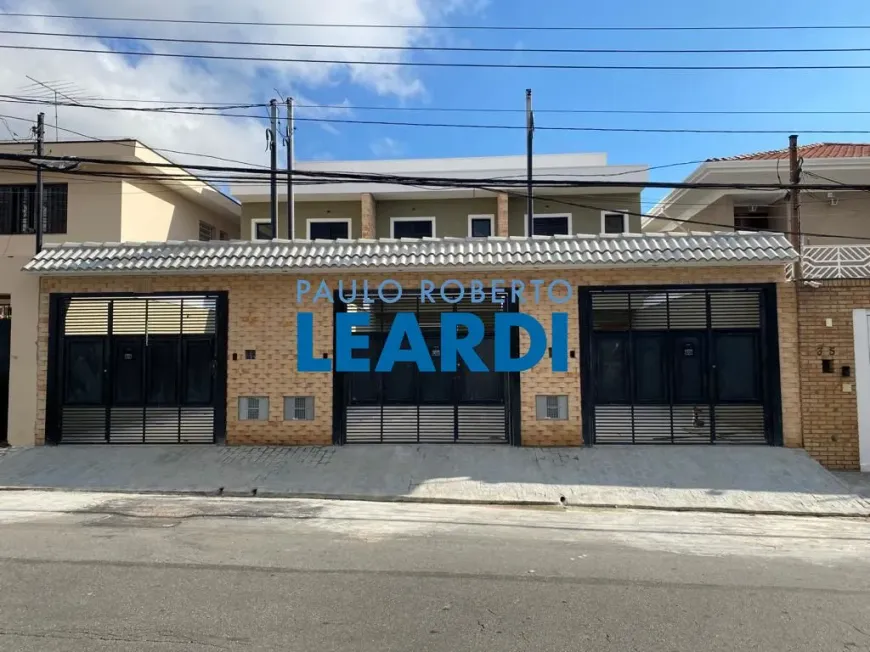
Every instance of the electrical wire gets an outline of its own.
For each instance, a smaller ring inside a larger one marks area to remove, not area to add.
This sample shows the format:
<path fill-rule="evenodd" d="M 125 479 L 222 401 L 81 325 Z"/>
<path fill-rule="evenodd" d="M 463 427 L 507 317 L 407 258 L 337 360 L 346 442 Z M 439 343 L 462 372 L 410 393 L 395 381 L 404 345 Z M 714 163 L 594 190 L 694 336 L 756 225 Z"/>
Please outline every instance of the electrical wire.
<path fill-rule="evenodd" d="M 261 165 L 240 160 L 205 154 L 165 148 L 161 148 L 145 146 L 158 153 L 166 153 L 197 157 L 226 162 L 259 167 L 268 170 L 268 167 Z M 52 128 L 84 138 L 89 141 L 120 146 L 129 148 L 129 146 L 122 143 L 117 140 L 97 138 L 71 129 L 52 124 L 45 122 L 46 127 Z M 10 115 L 0 114 L 0 118 L 12 119 L 32 123 L 36 122 L 33 120 Z M 139 142 L 135 139 L 123 139 L 129 142 Z M 179 166 L 172 164 L 177 167 L 185 167 Z"/>
<path fill-rule="evenodd" d="M 870 52 L 869 47 L 785 48 L 735 48 L 713 49 L 636 49 L 614 48 L 546 48 L 504 47 L 388 45 L 320 43 L 296 43 L 242 40 L 204 39 L 131 35 L 7 30 L 0 29 L 0 34 L 119 41 L 131 41 L 155 43 L 171 43 L 201 45 L 224 45 L 254 47 L 300 48 L 379 51 L 418 52 L 497 53 L 520 54 L 746 54 L 853 53 Z"/>
<path fill-rule="evenodd" d="M 546 64 L 479 62 L 412 61 L 400 60 L 353 60 L 310 58 L 225 55 L 183 52 L 165 52 L 63 47 L 0 44 L 0 49 L 20 51 L 34 51 L 95 54 L 100 55 L 112 54 L 128 57 L 149 57 L 203 60 L 234 61 L 239 62 L 325 64 L 351 66 L 456 68 L 469 69 L 556 70 L 697 71 L 742 71 L 827 70 L 870 70 L 870 64 L 841 64 L 745 65 L 626 65 L 604 64 Z"/>
<path fill-rule="evenodd" d="M 611 133 L 686 134 L 755 135 L 788 135 L 796 133 L 823 135 L 870 135 L 870 130 L 796 129 L 714 129 L 692 128 L 657 128 L 542 125 L 535 125 L 537 131 Z M 304 117 L 298 116 L 293 119 L 298 122 L 357 125 L 394 126 L 403 127 L 492 130 L 526 130 L 526 126 L 521 124 L 454 123 L 432 122 L 418 122 L 330 117 Z M 58 106 L 109 111 L 140 111 L 140 107 L 110 107 L 93 104 L 60 102 L 55 102 L 48 100 L 26 101 L 18 99 L 14 96 L 0 95 L 0 98 L 14 98 L 1 101 L 31 105 Z M 263 115 L 225 113 L 213 114 L 199 111 L 173 110 L 166 109 L 162 113 L 230 118 L 267 119 Z"/>
<path fill-rule="evenodd" d="M 403 177 L 390 175 L 308 172 L 293 171 L 293 175 L 300 174 L 311 177 L 321 176 L 330 182 L 346 176 L 354 178 L 365 177 L 371 182 L 386 184 L 408 185 L 418 187 L 472 188 L 527 199 L 526 194 L 499 187 L 494 187 L 488 183 L 480 184 L 477 180 Z M 560 197 L 535 195 L 536 200 L 545 201 L 597 211 L 612 210 L 606 207 L 572 201 Z M 684 221 L 662 216 L 627 210 L 620 210 L 624 214 L 653 220 L 679 223 Z M 870 237 L 846 236 L 830 233 L 821 233 L 801 232 L 805 236 L 828 238 L 837 237 L 848 237 L 853 240 L 870 241 Z M 711 186 L 738 189 L 746 189 L 746 184 L 678 184 L 685 187 L 707 187 Z M 870 186 L 837 183 L 834 187 L 870 191 Z M 32 156 L 0 154 L 0 160 L 23 160 L 33 158 Z M 721 229 L 723 225 L 693 219 L 690 223 L 705 226 L 711 226 Z M 828 188 L 810 184 L 798 186 L 800 190 L 819 190 Z M 93 175 L 93 172 L 69 170 L 60 172 L 64 174 L 80 174 Z M 769 232 L 763 228 L 745 227 L 747 231 Z M 602 182 L 602 183 L 626 187 L 621 182 Z M 102 161 L 108 164 L 117 165 L 122 162 L 114 161 Z M 757 188 L 764 189 L 773 184 L 760 184 Z M 551 182 L 538 180 L 536 184 L 540 186 Z M 157 175 L 139 175 L 152 179 Z M 783 234 L 790 235 L 794 233 L 786 230 Z M 778 189 L 794 188 L 790 185 Z M 582 187 L 589 187 L 581 181 Z M 600 183 L 593 187 L 603 187 Z M 635 185 L 654 185 L 648 183 Z"/>
<path fill-rule="evenodd" d="M 870 30 L 870 25 L 859 24 L 845 25 L 734 25 L 730 26 L 722 25 L 621 26 L 535 25 L 444 25 L 348 23 L 275 22 L 271 21 L 244 21 L 116 16 L 95 16 L 17 12 L 3 12 L 0 16 L 68 20 L 114 22 L 141 22 L 146 23 L 281 27 L 353 28 L 374 29 L 431 30 L 506 31 L 521 31 L 604 32 L 665 31 L 750 31 L 829 30 Z"/>
<path fill-rule="evenodd" d="M 869 115 L 870 110 L 714 110 L 601 109 L 563 108 L 535 108 L 535 114 L 595 114 L 666 115 Z M 526 109 L 501 107 L 454 107 L 432 106 L 383 106 L 321 103 L 322 104 L 295 103 L 296 108 L 327 110 L 403 112 L 493 113 L 524 114 Z M 81 97 L 81 100 L 101 102 L 152 104 L 163 104 L 168 109 L 201 108 L 205 110 L 220 110 L 224 108 L 268 108 L 268 103 L 246 105 L 240 102 L 200 102 L 197 107 L 174 106 L 183 104 L 185 100 L 155 100 L 131 98 L 109 98 L 98 96 Z M 29 101 L 35 100 L 54 104 L 50 97 L 23 97 L 19 95 L 7 95 L 3 97 L 11 97 Z"/>

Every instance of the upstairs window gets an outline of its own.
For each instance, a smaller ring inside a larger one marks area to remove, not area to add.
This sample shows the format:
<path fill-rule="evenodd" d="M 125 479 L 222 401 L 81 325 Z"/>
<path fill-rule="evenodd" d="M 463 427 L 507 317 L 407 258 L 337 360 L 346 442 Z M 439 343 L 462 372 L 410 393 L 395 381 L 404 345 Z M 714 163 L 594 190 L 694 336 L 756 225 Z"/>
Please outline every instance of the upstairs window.
<path fill-rule="evenodd" d="M 567 235 L 571 233 L 571 214 L 541 214 L 533 216 L 533 235 L 538 236 L 544 236 Z M 528 219 L 526 216 L 525 221 L 525 229 L 528 230 Z"/>
<path fill-rule="evenodd" d="M 199 240 L 202 241 L 208 242 L 212 241 L 216 239 L 216 230 L 213 225 L 203 221 L 199 221 Z"/>
<path fill-rule="evenodd" d="M 307 239 L 312 240 L 329 240 L 348 239 L 350 236 L 350 219 L 309 219 L 307 222 Z"/>
<path fill-rule="evenodd" d="M 271 221 L 270 219 L 256 219 L 252 221 L 252 240 L 257 241 L 269 241 L 273 239 Z"/>
<path fill-rule="evenodd" d="M 423 238 L 435 236 L 435 218 L 391 218 L 391 238 Z"/>
<path fill-rule="evenodd" d="M 493 216 L 487 215 L 469 215 L 469 237 L 476 238 L 482 238 L 491 237 L 493 234 Z"/>
<path fill-rule="evenodd" d="M 734 212 L 734 231 L 756 231 L 760 230 L 765 231 L 770 230 L 771 226 L 771 221 L 769 215 L 769 209 L 765 208 L 741 207 L 735 207 Z"/>
<path fill-rule="evenodd" d="M 601 232 L 604 234 L 620 234 L 629 232 L 628 215 L 621 212 L 602 212 L 602 228 Z"/>
<path fill-rule="evenodd" d="M 0 185 L 0 235 L 33 234 L 36 229 L 35 215 L 36 211 L 36 184 L 30 185 Z M 45 184 L 42 214 L 43 233 L 48 234 L 63 234 L 67 233 L 68 189 L 67 184 Z"/>

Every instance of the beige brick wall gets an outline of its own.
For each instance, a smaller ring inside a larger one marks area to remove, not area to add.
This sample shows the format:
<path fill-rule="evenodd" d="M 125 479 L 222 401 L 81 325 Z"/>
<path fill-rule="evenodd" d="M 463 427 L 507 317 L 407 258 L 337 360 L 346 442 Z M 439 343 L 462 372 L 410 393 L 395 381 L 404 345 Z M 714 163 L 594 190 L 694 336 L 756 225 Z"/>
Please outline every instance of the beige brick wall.
<path fill-rule="evenodd" d="M 229 291 L 228 391 L 227 440 L 229 444 L 330 444 L 332 440 L 332 374 L 296 373 L 296 276 L 265 274 L 255 275 L 48 278 L 42 280 L 39 343 L 39 402 L 36 429 L 39 444 L 44 441 L 45 391 L 48 296 L 50 292 L 98 292 Z M 582 446 L 580 402 L 580 334 L 577 298 L 562 306 L 551 304 L 544 293 L 540 305 L 527 304 L 521 308 L 541 320 L 549 336 L 551 312 L 568 312 L 569 324 L 569 350 L 575 351 L 567 373 L 552 373 L 548 357 L 521 377 L 521 425 L 523 444 L 531 446 Z M 368 278 L 372 287 L 388 276 L 400 281 L 406 289 L 417 288 L 424 277 L 438 283 L 451 278 L 469 280 L 518 279 L 528 284 L 535 279 L 565 278 L 576 290 L 577 286 L 743 283 L 782 282 L 783 267 L 723 267 L 719 268 L 665 268 L 561 271 L 524 269 L 520 272 L 435 274 L 345 275 L 344 280 Z M 800 446 L 800 397 L 797 380 L 796 334 L 793 315 L 782 313 L 791 309 L 787 293 L 792 286 L 780 285 L 780 321 L 785 439 L 788 446 Z M 316 395 L 316 421 L 304 424 L 283 421 L 283 399 L 285 395 Z M 323 302 L 313 307 L 308 301 L 302 308 L 316 313 L 315 354 L 332 353 L 332 305 Z M 535 396 L 539 394 L 563 394 L 569 397 L 568 421 L 536 421 Z M 270 422 L 238 422 L 238 396 L 270 396 Z M 244 361 L 244 349 L 257 349 L 257 361 Z M 338 277 L 307 277 L 312 280 L 321 278 L 336 288 Z M 521 352 L 527 351 L 528 340 L 521 339 Z M 232 361 L 232 353 L 237 353 L 240 360 Z"/>
<path fill-rule="evenodd" d="M 372 193 L 363 193 L 361 196 L 361 239 L 374 239 L 377 237 L 376 232 L 376 203 Z"/>
<path fill-rule="evenodd" d="M 857 470 L 859 466 L 857 398 L 855 392 L 855 365 L 853 309 L 870 308 L 870 280 L 827 281 L 819 288 L 803 287 L 800 291 L 800 367 L 804 447 L 819 462 L 831 469 Z M 822 373 L 823 359 L 833 360 L 834 374 Z M 842 366 L 851 366 L 851 378 L 843 378 L 840 373 Z M 832 327 L 826 325 L 826 319 L 832 319 Z M 851 391 L 844 391 L 844 384 L 850 385 Z"/>
<path fill-rule="evenodd" d="M 505 193 L 499 193 L 497 196 L 497 207 L 495 231 L 495 235 L 499 237 L 507 237 L 510 235 L 509 230 L 509 196 Z"/>

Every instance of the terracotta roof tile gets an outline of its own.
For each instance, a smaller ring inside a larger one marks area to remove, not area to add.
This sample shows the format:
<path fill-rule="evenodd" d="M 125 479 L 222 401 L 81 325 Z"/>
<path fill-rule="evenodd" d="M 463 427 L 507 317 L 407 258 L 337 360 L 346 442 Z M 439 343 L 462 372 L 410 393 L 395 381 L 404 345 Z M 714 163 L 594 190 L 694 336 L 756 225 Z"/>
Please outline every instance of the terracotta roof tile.
<path fill-rule="evenodd" d="M 803 159 L 846 158 L 870 157 L 870 143 L 815 143 L 798 147 L 799 154 Z M 757 160 L 768 160 L 787 159 L 789 154 L 788 149 L 784 149 L 765 151 L 720 158 L 710 158 L 707 162 Z"/>

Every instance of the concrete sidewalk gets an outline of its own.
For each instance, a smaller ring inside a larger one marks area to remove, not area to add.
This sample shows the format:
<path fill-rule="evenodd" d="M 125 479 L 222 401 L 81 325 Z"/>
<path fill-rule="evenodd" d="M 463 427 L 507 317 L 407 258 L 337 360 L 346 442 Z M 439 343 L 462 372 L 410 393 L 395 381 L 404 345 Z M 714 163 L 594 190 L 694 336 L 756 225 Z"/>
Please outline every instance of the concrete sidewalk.
<path fill-rule="evenodd" d="M 848 485 L 799 450 L 762 447 L 602 447 L 590 449 L 539 449 L 481 446 L 382 446 L 331 448 L 265 448 L 196 446 L 77 446 L 12 449 L 0 456 L 0 487 L 124 492 L 189 493 L 258 496 L 508 504 L 537 504 L 803 515 L 870 516 L 870 499 L 858 495 Z"/>

